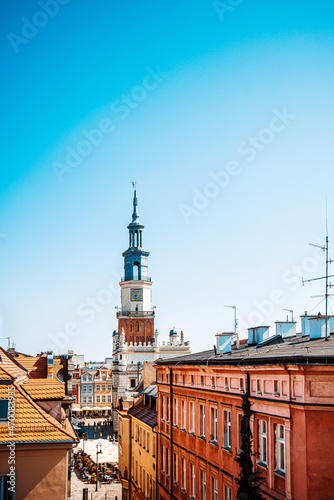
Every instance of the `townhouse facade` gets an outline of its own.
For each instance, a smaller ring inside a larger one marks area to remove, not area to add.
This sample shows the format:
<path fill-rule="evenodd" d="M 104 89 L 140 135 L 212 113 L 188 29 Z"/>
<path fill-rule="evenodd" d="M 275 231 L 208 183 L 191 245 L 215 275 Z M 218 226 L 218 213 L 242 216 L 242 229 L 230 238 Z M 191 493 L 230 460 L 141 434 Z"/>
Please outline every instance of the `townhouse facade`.
<path fill-rule="evenodd" d="M 118 426 L 119 430 L 118 438 L 119 446 L 119 468 L 122 485 L 122 500 L 156 500 L 157 484 L 156 485 L 157 465 L 157 420 L 156 399 L 157 389 L 155 385 L 150 385 L 140 394 L 133 406 L 124 406 L 118 410 L 119 420 Z"/>
<path fill-rule="evenodd" d="M 202 500 L 230 500 L 236 498 L 238 488 L 235 480 L 239 474 L 239 465 L 235 460 L 241 448 L 240 433 L 243 396 L 248 386 L 250 392 L 249 399 L 252 406 L 251 428 L 253 436 L 253 466 L 262 476 L 261 493 L 265 499 L 323 500 L 334 498 L 330 479 L 334 453 L 334 335 L 326 340 L 322 335 L 321 324 L 312 338 L 304 333 L 284 338 L 279 334 L 266 338 L 267 327 L 249 329 L 248 344 L 233 345 L 232 334 L 220 335 L 214 350 L 157 362 L 158 406 L 158 500 L 195 498 Z"/>

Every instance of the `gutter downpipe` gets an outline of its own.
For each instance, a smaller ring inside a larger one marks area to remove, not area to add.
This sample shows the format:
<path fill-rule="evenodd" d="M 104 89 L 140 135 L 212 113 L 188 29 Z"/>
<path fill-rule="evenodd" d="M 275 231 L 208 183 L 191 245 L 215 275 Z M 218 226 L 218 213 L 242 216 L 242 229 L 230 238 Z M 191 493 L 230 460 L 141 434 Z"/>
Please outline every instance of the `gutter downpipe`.
<path fill-rule="evenodd" d="M 171 500 L 173 499 L 173 482 L 174 478 L 173 463 L 173 379 L 172 381 L 173 373 L 172 368 L 170 368 L 170 461 L 171 481 L 170 496 Z"/>

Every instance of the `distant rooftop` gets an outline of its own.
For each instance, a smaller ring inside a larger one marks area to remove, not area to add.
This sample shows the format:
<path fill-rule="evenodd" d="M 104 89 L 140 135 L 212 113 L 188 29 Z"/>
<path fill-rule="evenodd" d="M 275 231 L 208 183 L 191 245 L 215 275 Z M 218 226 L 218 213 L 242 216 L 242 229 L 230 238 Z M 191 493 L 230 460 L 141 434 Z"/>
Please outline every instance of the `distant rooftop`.
<path fill-rule="evenodd" d="M 219 364 L 224 365 L 242 365 L 281 364 L 285 363 L 296 364 L 325 364 L 334 365 L 334 334 L 332 333 L 328 339 L 322 338 L 312 339 L 308 336 L 302 337 L 300 332 L 296 336 L 284 338 L 279 335 L 273 335 L 260 344 L 252 345 L 240 342 L 239 349 L 235 344 L 232 348 L 232 352 L 217 355 L 214 349 L 164 360 L 160 359 L 156 361 L 156 365 L 199 365 L 203 363 L 207 365 L 215 365 Z"/>

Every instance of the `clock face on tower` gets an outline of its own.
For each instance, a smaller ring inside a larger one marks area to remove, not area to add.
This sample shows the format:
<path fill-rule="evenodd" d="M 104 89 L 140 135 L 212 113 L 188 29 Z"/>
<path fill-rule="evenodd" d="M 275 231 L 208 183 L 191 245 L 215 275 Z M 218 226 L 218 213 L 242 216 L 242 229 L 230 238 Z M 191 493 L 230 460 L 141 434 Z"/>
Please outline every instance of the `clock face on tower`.
<path fill-rule="evenodd" d="M 142 301 L 143 299 L 143 290 L 141 289 L 136 289 L 132 288 L 130 298 L 131 296 L 131 301 Z"/>

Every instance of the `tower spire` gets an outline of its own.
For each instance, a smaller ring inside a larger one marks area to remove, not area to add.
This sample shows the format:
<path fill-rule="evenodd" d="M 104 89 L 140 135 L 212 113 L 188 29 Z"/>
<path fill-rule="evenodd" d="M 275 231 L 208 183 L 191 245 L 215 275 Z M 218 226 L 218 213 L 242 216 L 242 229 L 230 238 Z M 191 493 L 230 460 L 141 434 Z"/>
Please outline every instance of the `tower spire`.
<path fill-rule="evenodd" d="M 135 189 L 134 190 L 133 206 L 132 223 L 139 223 L 138 204 L 138 202 L 136 190 L 136 182 L 133 181 L 132 184 Z"/>

